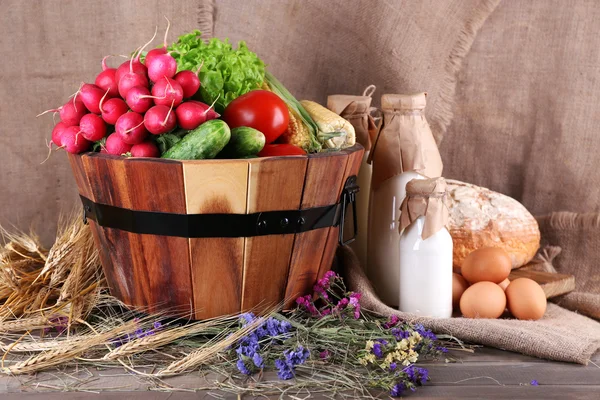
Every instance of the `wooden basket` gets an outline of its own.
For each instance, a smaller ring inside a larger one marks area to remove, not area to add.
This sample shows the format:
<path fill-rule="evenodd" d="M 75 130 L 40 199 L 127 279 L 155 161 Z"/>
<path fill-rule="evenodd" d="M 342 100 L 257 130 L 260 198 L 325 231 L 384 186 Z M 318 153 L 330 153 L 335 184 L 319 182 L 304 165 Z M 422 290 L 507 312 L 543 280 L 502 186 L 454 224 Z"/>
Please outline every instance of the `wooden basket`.
<path fill-rule="evenodd" d="M 339 226 L 333 226 L 296 233 L 244 237 L 184 237 L 134 233 L 127 230 L 112 228 L 89 219 L 106 278 L 112 294 L 130 306 L 150 312 L 162 311 L 172 315 L 183 315 L 203 319 L 277 304 L 285 301 L 285 307 L 291 307 L 297 296 L 311 292 L 315 282 L 330 268 L 338 241 Z M 101 212 L 108 215 L 111 208 L 170 214 L 226 214 L 252 214 L 288 210 L 302 210 L 331 205 L 339 202 L 347 178 L 358 173 L 364 150 L 360 145 L 340 151 L 303 156 L 226 160 L 181 161 L 141 158 L 125 158 L 96 153 L 68 156 L 82 199 L 109 208 Z"/>

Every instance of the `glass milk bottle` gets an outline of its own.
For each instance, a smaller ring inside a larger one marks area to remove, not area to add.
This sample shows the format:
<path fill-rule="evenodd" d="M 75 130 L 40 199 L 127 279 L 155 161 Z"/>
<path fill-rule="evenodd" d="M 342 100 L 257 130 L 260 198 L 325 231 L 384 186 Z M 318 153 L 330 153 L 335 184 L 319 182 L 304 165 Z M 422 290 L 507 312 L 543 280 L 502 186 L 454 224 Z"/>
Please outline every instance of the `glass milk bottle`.
<path fill-rule="evenodd" d="M 452 239 L 446 227 L 449 216 L 446 201 L 446 183 L 443 177 L 423 180 L 411 180 L 406 187 L 407 196 L 401 206 L 399 251 L 399 311 L 436 318 L 449 318 L 452 314 L 452 288 L 453 244 Z"/>
<path fill-rule="evenodd" d="M 372 167 L 367 161 L 371 146 L 371 139 L 376 133 L 377 128 L 373 119 L 370 114 L 372 95 L 376 87 L 371 85 L 364 90 L 363 96 L 345 95 L 334 95 L 328 96 L 327 107 L 347 120 L 354 126 L 356 134 L 356 140 L 366 149 L 363 158 L 357 178 L 357 183 L 360 189 L 357 195 L 356 201 L 358 230 L 355 241 L 350 244 L 360 262 L 362 268 L 366 269 L 367 261 L 368 212 L 372 171 Z M 351 237 L 353 233 L 353 229 L 352 224 L 347 223 L 345 227 L 345 237 Z"/>
<path fill-rule="evenodd" d="M 373 166 L 369 212 L 368 263 L 367 274 L 381 300 L 390 306 L 397 307 L 399 296 L 399 261 L 398 244 L 400 236 L 398 226 L 400 207 L 406 195 L 405 186 L 410 180 L 442 176 L 442 161 L 436 144 L 424 114 L 426 102 L 426 93 L 411 95 L 400 95 L 390 94 L 382 96 L 382 105 L 383 123 L 370 154 L 371 161 Z"/>

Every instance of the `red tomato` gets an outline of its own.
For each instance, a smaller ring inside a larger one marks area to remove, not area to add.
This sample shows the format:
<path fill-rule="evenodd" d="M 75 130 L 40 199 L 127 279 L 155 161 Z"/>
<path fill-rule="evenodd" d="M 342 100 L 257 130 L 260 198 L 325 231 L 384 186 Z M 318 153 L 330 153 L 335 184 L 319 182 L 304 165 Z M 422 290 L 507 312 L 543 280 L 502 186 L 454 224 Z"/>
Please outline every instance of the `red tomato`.
<path fill-rule="evenodd" d="M 300 155 L 304 155 L 307 153 L 303 149 L 294 145 L 288 144 L 267 144 L 258 154 L 259 157 L 279 156 Z"/>
<path fill-rule="evenodd" d="M 265 135 L 266 143 L 271 143 L 285 132 L 289 123 L 289 118 L 288 109 L 284 101 L 277 94 L 264 90 L 254 90 L 236 98 L 226 107 L 222 118 L 228 125 L 231 129 L 242 126 L 251 127 L 260 131 Z"/>

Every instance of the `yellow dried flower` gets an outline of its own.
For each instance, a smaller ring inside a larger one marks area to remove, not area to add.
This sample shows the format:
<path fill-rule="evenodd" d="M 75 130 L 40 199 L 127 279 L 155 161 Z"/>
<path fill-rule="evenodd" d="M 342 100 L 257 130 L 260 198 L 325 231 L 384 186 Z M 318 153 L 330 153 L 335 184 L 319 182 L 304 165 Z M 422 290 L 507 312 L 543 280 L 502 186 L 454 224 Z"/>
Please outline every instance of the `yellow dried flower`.
<path fill-rule="evenodd" d="M 403 339 L 399 342 L 397 342 L 396 348 L 399 350 L 407 350 L 409 347 L 409 342 L 407 339 Z"/>
<path fill-rule="evenodd" d="M 421 336 L 418 332 L 414 331 L 408 339 L 410 343 L 411 347 L 414 346 L 419 342 L 420 342 L 422 337 Z"/>
<path fill-rule="evenodd" d="M 418 359 L 419 355 L 419 354 L 412 349 L 410 349 L 408 354 L 407 359 L 410 363 L 416 363 Z"/>
<path fill-rule="evenodd" d="M 374 345 L 374 341 L 370 340 L 369 339 L 366 343 L 365 349 L 368 350 L 369 350 L 373 349 Z"/>

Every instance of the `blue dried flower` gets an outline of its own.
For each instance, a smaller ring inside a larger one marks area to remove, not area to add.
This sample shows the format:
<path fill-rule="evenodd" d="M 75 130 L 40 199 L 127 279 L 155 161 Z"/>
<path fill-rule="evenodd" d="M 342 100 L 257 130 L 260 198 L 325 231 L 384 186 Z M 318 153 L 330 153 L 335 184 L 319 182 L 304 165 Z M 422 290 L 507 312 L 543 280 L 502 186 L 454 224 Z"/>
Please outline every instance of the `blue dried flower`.
<path fill-rule="evenodd" d="M 410 337 L 410 333 L 409 331 L 405 331 L 399 328 L 392 328 L 391 331 L 392 335 L 394 336 L 397 341 L 399 341 L 403 339 L 406 339 Z"/>
<path fill-rule="evenodd" d="M 381 347 L 382 346 L 381 343 L 374 343 L 372 350 L 373 354 L 378 358 L 382 358 L 383 357 L 383 353 Z"/>
<path fill-rule="evenodd" d="M 247 375 L 251 375 L 251 373 L 246 366 L 242 358 L 238 359 L 237 364 L 236 364 L 239 371 L 243 374 Z"/>
<path fill-rule="evenodd" d="M 304 348 L 303 346 L 299 345 L 296 350 L 285 350 L 284 354 L 286 362 L 292 366 L 303 364 L 307 360 L 310 355 L 310 351 Z"/>
<path fill-rule="evenodd" d="M 529 383 L 533 386 L 538 386 L 539 384 L 537 380 L 533 380 Z"/>
<path fill-rule="evenodd" d="M 390 369 L 390 371 L 395 371 L 397 368 L 397 364 L 396 362 L 392 362 L 389 367 Z"/>
<path fill-rule="evenodd" d="M 433 341 L 437 340 L 437 336 L 430 330 L 425 329 L 422 324 L 416 324 L 414 327 L 415 331 L 419 333 L 423 338 L 429 339 Z"/>
<path fill-rule="evenodd" d="M 154 322 L 153 325 L 154 329 L 158 329 L 157 330 L 162 328 L 162 324 L 158 321 Z"/>
<path fill-rule="evenodd" d="M 278 371 L 278 375 L 279 379 L 286 380 L 293 378 L 295 376 L 293 367 L 290 365 L 284 360 L 280 359 L 276 359 L 275 361 L 275 365 Z"/>
<path fill-rule="evenodd" d="M 266 328 L 269 335 L 273 337 L 278 335 L 279 333 L 279 321 L 274 318 L 269 318 L 266 323 Z"/>
<path fill-rule="evenodd" d="M 257 368 L 262 368 L 264 365 L 264 361 L 261 355 L 257 352 L 252 356 L 252 360 L 254 364 Z"/>
<path fill-rule="evenodd" d="M 288 333 L 291 330 L 292 326 L 289 322 L 285 321 L 280 321 L 279 328 L 279 332 L 282 334 Z"/>
<path fill-rule="evenodd" d="M 253 322 L 256 318 L 254 314 L 251 312 L 247 312 L 249 313 L 244 313 L 240 315 L 240 323 L 241 321 L 243 325 Z"/>
<path fill-rule="evenodd" d="M 428 370 L 425 368 L 416 368 L 419 376 L 419 381 L 422 385 L 423 384 L 427 381 L 428 377 Z"/>
<path fill-rule="evenodd" d="M 403 383 L 401 382 L 393 386 L 390 392 L 390 395 L 393 397 L 400 397 L 405 389 L 405 387 Z"/>

